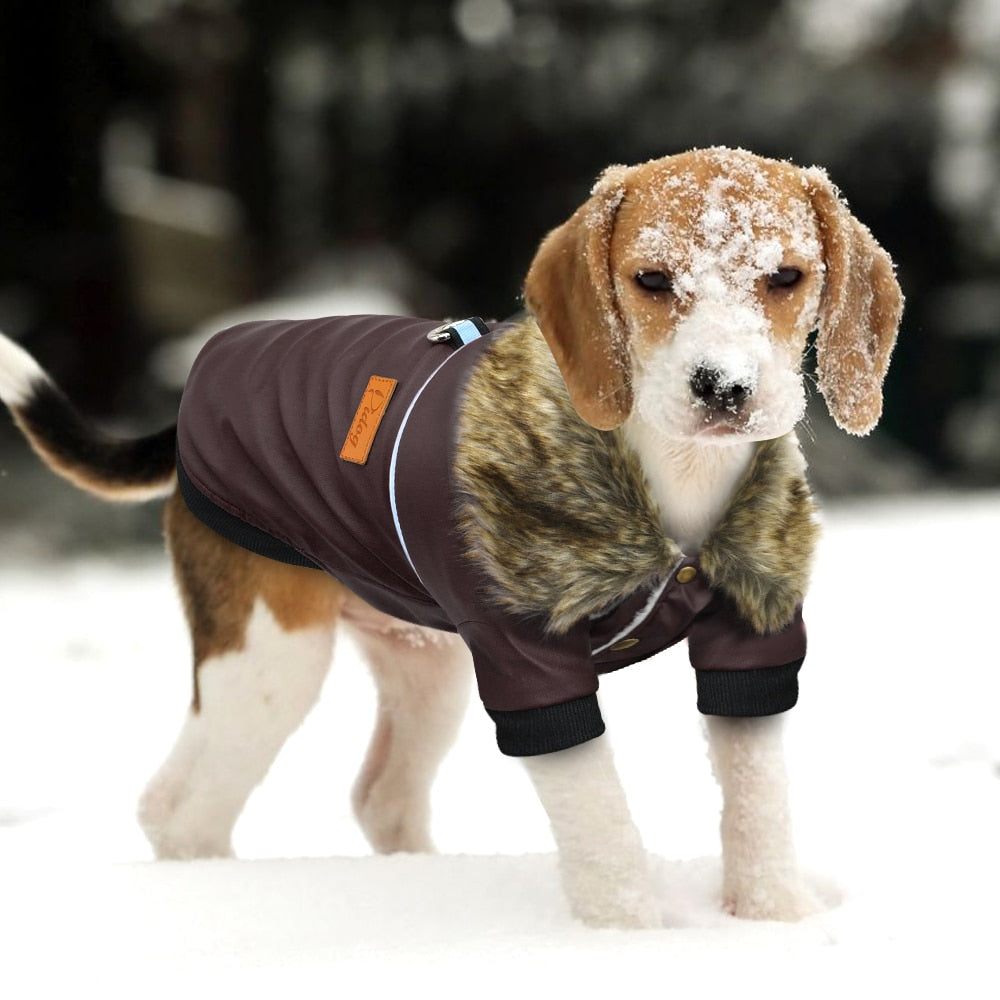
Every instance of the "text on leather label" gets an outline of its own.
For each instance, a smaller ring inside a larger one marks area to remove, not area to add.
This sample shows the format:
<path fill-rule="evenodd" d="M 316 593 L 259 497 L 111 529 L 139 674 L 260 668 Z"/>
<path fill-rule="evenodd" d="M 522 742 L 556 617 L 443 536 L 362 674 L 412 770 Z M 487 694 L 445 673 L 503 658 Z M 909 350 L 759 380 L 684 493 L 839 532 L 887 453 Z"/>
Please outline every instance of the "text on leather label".
<path fill-rule="evenodd" d="M 372 376 L 369 381 L 354 417 L 346 440 L 340 454 L 341 459 L 358 464 L 365 465 L 376 434 L 390 399 L 397 383 L 395 379 L 378 376 Z"/>

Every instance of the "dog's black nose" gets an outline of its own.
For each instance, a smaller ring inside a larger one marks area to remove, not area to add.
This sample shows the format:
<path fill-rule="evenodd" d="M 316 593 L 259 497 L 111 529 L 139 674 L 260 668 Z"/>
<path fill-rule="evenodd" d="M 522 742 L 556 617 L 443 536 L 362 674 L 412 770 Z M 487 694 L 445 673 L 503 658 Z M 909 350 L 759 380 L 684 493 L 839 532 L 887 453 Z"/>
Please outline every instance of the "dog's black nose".
<path fill-rule="evenodd" d="M 695 398 L 711 410 L 718 412 L 737 412 L 752 394 L 752 388 L 737 381 L 727 381 L 719 370 L 706 366 L 698 366 L 693 372 L 690 379 L 690 387 Z"/>

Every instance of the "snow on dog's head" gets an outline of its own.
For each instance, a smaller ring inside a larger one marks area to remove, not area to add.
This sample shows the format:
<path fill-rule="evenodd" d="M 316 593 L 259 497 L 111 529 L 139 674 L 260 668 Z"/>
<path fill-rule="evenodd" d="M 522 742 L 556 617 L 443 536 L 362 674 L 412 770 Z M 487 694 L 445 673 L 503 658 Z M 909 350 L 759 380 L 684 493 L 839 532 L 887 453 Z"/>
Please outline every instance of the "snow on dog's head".
<path fill-rule="evenodd" d="M 901 298 L 888 257 L 849 212 L 824 174 L 737 150 L 714 148 L 672 156 L 630 168 L 611 167 L 594 188 L 591 200 L 543 242 L 525 283 L 526 298 L 560 366 L 576 408 L 584 419 L 601 428 L 619 427 L 631 414 L 671 439 L 701 437 L 718 442 L 776 437 L 792 429 L 804 412 L 805 398 L 800 367 L 808 333 L 817 328 L 820 387 L 838 424 L 861 434 L 876 423 L 881 407 L 881 385 L 899 321 Z M 843 252 L 852 239 L 860 253 Z M 864 303 L 854 299 L 868 288 Z"/>

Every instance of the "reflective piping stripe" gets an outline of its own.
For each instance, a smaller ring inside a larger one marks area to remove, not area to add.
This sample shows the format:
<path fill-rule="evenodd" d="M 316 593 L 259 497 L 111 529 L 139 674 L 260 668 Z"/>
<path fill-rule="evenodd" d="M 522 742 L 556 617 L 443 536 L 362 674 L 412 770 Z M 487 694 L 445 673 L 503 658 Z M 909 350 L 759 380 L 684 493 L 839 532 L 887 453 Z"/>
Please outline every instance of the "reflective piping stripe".
<path fill-rule="evenodd" d="M 445 365 L 458 354 L 457 350 L 449 354 L 435 369 L 416 393 L 403 417 L 394 443 L 389 470 L 389 496 L 394 524 L 403 553 L 420 583 L 424 584 L 408 550 L 400 523 L 396 495 L 396 470 L 401 440 L 412 412 L 421 395 Z M 463 345 L 483 336 L 476 324 L 469 320 L 463 320 L 451 325 L 457 331 L 462 328 L 459 334 L 463 339 Z"/>
<path fill-rule="evenodd" d="M 629 625 L 603 645 L 592 651 L 592 656 L 598 655 L 624 639 L 641 626 L 653 611 L 657 603 L 680 566 L 684 561 L 686 557 L 682 557 L 673 567 L 668 575 L 656 590 L 652 593 L 643 607 L 638 611 Z"/>

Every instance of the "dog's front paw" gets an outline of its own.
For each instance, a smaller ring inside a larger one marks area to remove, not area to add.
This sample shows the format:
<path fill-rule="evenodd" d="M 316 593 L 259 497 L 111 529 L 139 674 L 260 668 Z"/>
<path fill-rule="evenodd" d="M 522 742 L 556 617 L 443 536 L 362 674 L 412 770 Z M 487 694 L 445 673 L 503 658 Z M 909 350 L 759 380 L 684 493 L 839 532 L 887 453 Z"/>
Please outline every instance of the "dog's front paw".
<path fill-rule="evenodd" d="M 598 858 L 581 858 L 566 850 L 560 854 L 560 863 L 563 886 L 573 916 L 589 927 L 612 929 L 650 929 L 663 927 L 663 917 L 657 898 L 644 849 L 634 844 L 635 850 L 622 849 L 616 854 L 609 853 Z"/>
<path fill-rule="evenodd" d="M 587 926 L 597 929 L 654 929 L 663 927 L 663 920 L 659 908 L 653 899 L 628 901 L 614 900 L 602 905 L 596 905 L 590 900 L 586 905 L 574 904 L 573 915 Z"/>
<path fill-rule="evenodd" d="M 727 886 L 724 891 L 724 907 L 728 913 L 743 919 L 795 922 L 820 912 L 823 907 L 814 893 L 797 876 L 786 880 L 777 879 L 773 880 L 751 879 L 740 884 Z"/>

